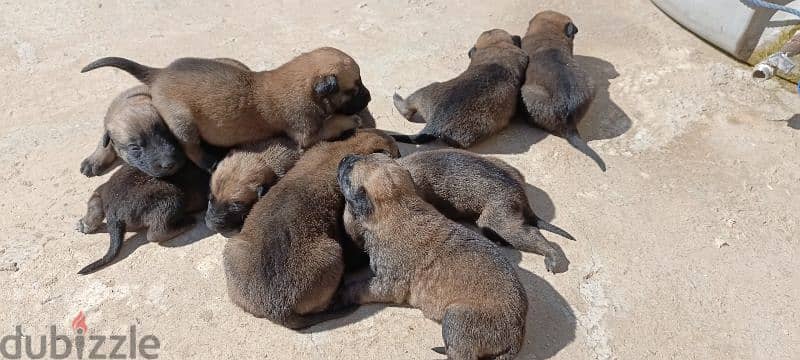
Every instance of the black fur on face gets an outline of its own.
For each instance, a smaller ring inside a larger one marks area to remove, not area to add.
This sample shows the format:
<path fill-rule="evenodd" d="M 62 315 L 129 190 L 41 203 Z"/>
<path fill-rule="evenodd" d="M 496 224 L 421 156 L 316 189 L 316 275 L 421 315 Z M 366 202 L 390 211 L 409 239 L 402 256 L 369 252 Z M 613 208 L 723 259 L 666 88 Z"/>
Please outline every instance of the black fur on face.
<path fill-rule="evenodd" d="M 471 59 L 473 56 L 476 50 L 477 50 L 475 46 L 473 46 L 468 52 L 468 57 Z"/>
<path fill-rule="evenodd" d="M 357 217 L 365 217 L 372 213 L 372 204 L 363 186 L 356 186 L 352 183 L 351 174 L 356 163 L 363 160 L 365 156 L 357 155 L 349 155 L 342 159 L 339 165 L 337 173 L 337 179 L 345 199 L 352 213 Z"/>
<path fill-rule="evenodd" d="M 236 202 L 231 203 L 227 202 L 218 202 L 212 195 L 209 200 L 205 216 L 205 222 L 207 227 L 211 230 L 218 232 L 226 237 L 230 237 L 238 233 L 243 225 L 245 219 L 251 208 L 251 206 Z"/>
<path fill-rule="evenodd" d="M 339 107 L 339 112 L 346 115 L 353 115 L 365 109 L 371 100 L 371 95 L 368 89 L 363 84 L 360 78 L 356 83 L 354 88 L 344 91 L 344 95 L 351 97 Z"/>
<path fill-rule="evenodd" d="M 186 158 L 182 150 L 174 137 L 164 124 L 159 124 L 148 130 L 145 134 L 133 139 L 129 139 L 129 143 L 125 144 L 113 142 L 114 148 L 118 155 L 128 164 L 154 177 L 166 177 L 174 174 L 186 163 Z"/>
<path fill-rule="evenodd" d="M 521 37 L 518 35 L 512 35 L 512 40 L 515 46 L 521 48 Z"/>
<path fill-rule="evenodd" d="M 573 39 L 578 32 L 578 28 L 571 22 L 570 22 L 566 24 L 564 31 L 565 34 L 568 38 Z"/>

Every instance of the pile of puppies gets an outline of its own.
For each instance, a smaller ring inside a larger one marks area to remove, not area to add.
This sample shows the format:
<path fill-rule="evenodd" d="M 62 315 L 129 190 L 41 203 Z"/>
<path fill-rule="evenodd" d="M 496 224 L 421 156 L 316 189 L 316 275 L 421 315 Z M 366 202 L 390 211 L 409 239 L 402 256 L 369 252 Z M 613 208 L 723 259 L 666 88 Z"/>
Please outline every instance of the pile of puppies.
<path fill-rule="evenodd" d="M 237 60 L 182 58 L 163 68 L 148 67 L 123 58 L 104 58 L 87 65 L 82 72 L 108 66 L 124 70 L 144 83 L 117 96 L 106 114 L 101 144 L 80 166 L 85 176 L 100 176 L 120 167 L 89 199 L 87 213 L 77 224 L 81 233 L 109 232 L 110 244 L 107 254 L 78 272 L 89 274 L 115 261 L 127 231 L 146 231 L 149 242 L 169 240 L 193 227 L 200 212 L 205 211 L 205 224 L 228 238 L 223 255 L 229 298 L 247 312 L 295 330 L 349 313 L 358 304 L 378 302 L 412 305 L 443 325 L 444 348 L 435 349 L 453 359 L 514 358 L 523 343 L 528 300 L 514 268 L 491 240 L 543 255 L 547 271 L 566 272 L 569 263 L 564 254 L 541 234 L 540 228 L 574 240 L 567 232 L 538 218 L 531 208 L 521 172 L 500 160 L 457 149 L 421 151 L 402 158 L 394 139 L 380 130 L 364 128 L 359 113 L 366 110 L 371 95 L 362 82 L 358 65 L 350 56 L 334 48 L 321 48 L 300 55 L 272 71 L 254 72 Z M 522 102 L 525 116 L 532 124 L 562 136 L 604 165 L 579 136 L 576 127 L 592 98 L 591 84 L 572 58 L 572 39 L 578 30 L 567 16 L 549 11 L 534 16 L 523 39 L 498 29 L 483 32 L 469 53 L 470 67 L 455 79 L 422 88 L 404 100 L 395 94 L 395 105 L 406 119 L 428 123 L 417 136 L 394 135 L 395 139 L 419 144 L 439 139 L 454 147 L 467 148 L 506 127 Z M 456 221 L 474 223 L 478 233 Z"/>

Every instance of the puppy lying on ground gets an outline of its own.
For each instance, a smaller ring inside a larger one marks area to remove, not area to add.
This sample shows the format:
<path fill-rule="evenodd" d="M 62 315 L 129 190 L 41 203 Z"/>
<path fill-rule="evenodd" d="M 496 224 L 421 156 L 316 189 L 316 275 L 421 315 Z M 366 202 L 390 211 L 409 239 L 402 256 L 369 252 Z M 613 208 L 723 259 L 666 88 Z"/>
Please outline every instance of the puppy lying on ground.
<path fill-rule="evenodd" d="M 399 159 L 398 163 L 410 172 L 418 193 L 424 200 L 433 205 L 445 215 L 454 220 L 467 220 L 475 223 L 488 238 L 501 239 L 517 249 L 544 255 L 547 270 L 554 273 L 566 271 L 569 263 L 563 253 L 549 242 L 540 232 L 540 228 L 573 240 L 572 236 L 563 230 L 538 218 L 533 212 L 524 189 L 525 179 L 519 171 L 501 160 L 493 157 L 482 157 L 463 150 L 449 149 L 417 152 Z"/>
<path fill-rule="evenodd" d="M 130 89 L 117 96 L 110 106 L 104 119 L 104 132 L 101 140 L 94 152 L 81 162 L 81 173 L 88 177 L 104 175 L 124 162 L 153 177 L 162 177 L 172 175 L 180 169 L 185 162 L 185 156 L 178 143 L 152 105 L 150 93 L 147 86 L 141 85 Z"/>
<path fill-rule="evenodd" d="M 344 201 L 336 180 L 337 165 L 342 158 L 351 153 L 364 154 L 383 151 L 399 157 L 399 150 L 392 139 L 377 129 L 361 129 L 345 140 L 320 143 L 307 151 L 287 174 L 262 198 L 255 204 L 246 219 L 241 232 L 227 242 L 224 252 L 224 265 L 229 296 L 233 302 L 249 313 L 293 329 L 304 328 L 342 314 L 325 313 L 340 282 L 344 268 L 342 246 L 337 238 L 339 231 L 339 219 L 344 206 Z"/>
<path fill-rule="evenodd" d="M 277 135 L 286 134 L 303 148 L 307 148 L 320 140 L 334 138 L 342 132 L 357 127 L 350 117 L 332 117 L 333 114 L 354 114 L 365 108 L 370 100 L 370 93 L 362 83 L 358 65 L 350 56 L 339 50 L 325 47 L 299 55 L 287 63 L 271 71 L 253 72 L 209 59 L 189 58 L 178 59 L 165 68 L 151 68 L 126 59 L 113 57 L 100 59 L 86 66 L 81 72 L 107 66 L 121 68 L 152 88 L 153 104 L 182 145 L 188 157 L 196 164 L 209 171 L 223 155 L 212 147 L 229 147 L 264 140 Z"/>
<path fill-rule="evenodd" d="M 244 145 L 232 149 L 224 159 L 218 164 L 211 177 L 211 193 L 205 217 L 205 222 L 209 229 L 219 232 L 224 236 L 229 237 L 236 234 L 240 229 L 253 204 L 261 197 L 282 177 L 288 172 L 300 156 L 300 151 L 297 145 L 289 139 L 284 137 L 278 137 L 272 139 L 256 143 Z"/>
<path fill-rule="evenodd" d="M 482 33 L 473 48 L 469 51 L 470 63 L 468 69 L 454 79 L 441 83 L 433 83 L 415 92 L 405 100 L 398 95 L 394 94 L 394 103 L 399 112 L 410 121 L 427 123 L 419 134 L 411 136 L 403 135 L 394 136 L 397 141 L 417 144 L 429 142 L 439 138 L 452 147 L 466 148 L 473 145 L 506 127 L 516 110 L 519 93 L 528 61 L 527 55 L 519 48 L 519 36 L 513 36 L 503 30 L 495 29 Z"/>
<path fill-rule="evenodd" d="M 107 252 L 103 257 L 80 270 L 79 274 L 85 275 L 93 272 L 113 261 L 120 251 L 126 231 L 136 231 L 147 230 L 147 239 L 152 242 L 161 242 L 172 238 L 188 230 L 194 225 L 195 221 L 189 214 L 202 211 L 205 206 L 208 193 L 209 175 L 192 164 L 187 163 L 175 174 L 161 178 L 152 177 L 129 165 L 124 165 L 110 177 L 108 181 L 97 188 L 89 199 L 87 213 L 77 224 L 77 229 L 83 233 L 89 234 L 107 230 L 110 235 L 110 244 Z"/>
<path fill-rule="evenodd" d="M 530 57 L 526 75 L 526 81 L 520 92 L 529 123 L 565 138 L 574 147 L 594 160 L 602 170 L 607 170 L 603 159 L 580 137 L 576 127 L 587 111 L 594 97 L 594 89 L 591 80 L 573 59 L 573 41 L 578 30 L 569 17 L 553 11 L 545 11 L 538 14 L 531 19 L 526 35 L 522 40 L 522 48 Z"/>
<path fill-rule="evenodd" d="M 519 352 L 524 338 L 527 307 L 527 295 L 513 267 L 494 244 L 480 235 L 444 217 L 435 208 L 418 197 L 411 175 L 398 164 L 382 153 L 367 156 L 351 155 L 343 158 L 338 171 L 338 180 L 347 203 L 344 216 L 345 229 L 357 241 L 363 241 L 370 257 L 370 267 L 375 276 L 359 281 L 346 281 L 336 301 L 341 305 L 381 302 L 407 304 L 420 309 L 427 317 L 441 322 L 446 354 L 449 359 L 477 359 L 482 358 L 511 359 Z"/>
<path fill-rule="evenodd" d="M 81 173 L 88 177 L 104 175 L 124 162 L 152 176 L 158 177 L 172 175 L 181 168 L 185 161 L 185 156 L 177 142 L 153 106 L 149 89 L 145 84 L 130 89 L 119 95 L 112 103 L 104 119 L 104 134 L 95 151 L 81 163 Z M 250 70 L 247 66 L 237 60 L 217 57 L 214 61 L 235 66 L 244 70 Z"/>

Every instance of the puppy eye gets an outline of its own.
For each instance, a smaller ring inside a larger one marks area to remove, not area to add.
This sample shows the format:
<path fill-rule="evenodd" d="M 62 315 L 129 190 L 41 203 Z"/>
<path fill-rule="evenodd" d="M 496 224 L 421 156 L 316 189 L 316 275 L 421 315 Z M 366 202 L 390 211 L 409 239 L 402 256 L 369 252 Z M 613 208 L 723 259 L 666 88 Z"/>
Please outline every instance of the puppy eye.
<path fill-rule="evenodd" d="M 127 146 L 129 151 L 138 152 L 142 150 L 141 146 L 135 144 L 131 144 Z"/>

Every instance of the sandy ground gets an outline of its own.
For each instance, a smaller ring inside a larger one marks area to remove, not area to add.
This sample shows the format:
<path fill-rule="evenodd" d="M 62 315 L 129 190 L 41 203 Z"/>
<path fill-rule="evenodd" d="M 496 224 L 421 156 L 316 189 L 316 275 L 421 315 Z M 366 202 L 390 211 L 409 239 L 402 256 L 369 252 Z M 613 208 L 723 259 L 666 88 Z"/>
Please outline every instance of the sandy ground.
<path fill-rule="evenodd" d="M 192 4 L 184 1 L 78 2 L 54 1 L 0 3 L 0 75 L 4 88 L 0 100 L 0 197 L 0 287 L 4 301 L 0 311 L 0 335 L 10 334 L 18 323 L 26 334 L 44 334 L 51 323 L 68 335 L 72 318 L 83 309 L 91 334 L 126 334 L 130 325 L 160 338 L 160 358 L 373 359 L 441 359 L 429 348 L 441 345 L 440 326 L 410 308 L 369 306 L 346 318 L 298 334 L 242 312 L 227 300 L 220 260 L 225 240 L 200 228 L 161 247 L 132 234 L 122 260 L 94 275 L 79 277 L 75 272 L 105 251 L 107 235 L 83 236 L 72 229 L 92 189 L 104 180 L 84 178 L 78 171 L 80 161 L 92 151 L 100 134 L 102 116 L 114 95 L 136 83 L 129 75 L 112 69 L 81 75 L 78 69 L 100 56 L 118 55 L 161 67 L 179 56 L 234 57 L 257 69 L 271 68 L 306 50 L 325 45 L 339 47 L 356 57 L 374 100 L 370 105 L 380 128 L 408 133 L 421 127 L 407 122 L 391 107 L 390 96 L 395 90 L 404 95 L 427 83 L 450 78 L 467 67 L 466 53 L 481 31 L 497 27 L 521 34 L 533 13 L 553 8 L 571 15 L 580 29 L 575 52 L 598 84 L 599 95 L 581 130 L 607 162 L 607 174 L 560 139 L 518 124 L 473 150 L 502 157 L 526 174 L 535 211 L 578 237 L 576 243 L 553 236 L 571 260 L 570 271 L 557 275 L 546 273 L 541 257 L 508 250 L 529 293 L 528 335 L 520 359 L 796 359 L 800 335 L 799 283 L 800 145 L 800 97 L 781 82 L 751 83 L 749 70 L 682 29 L 646 1 L 573 0 L 569 1 L 333 1 L 312 5 L 289 1 Z"/>

